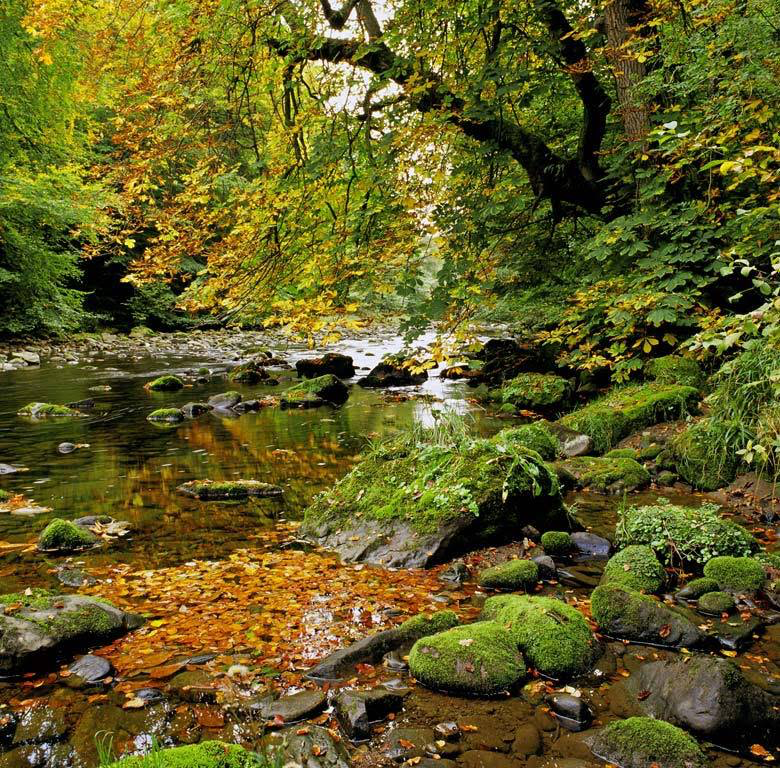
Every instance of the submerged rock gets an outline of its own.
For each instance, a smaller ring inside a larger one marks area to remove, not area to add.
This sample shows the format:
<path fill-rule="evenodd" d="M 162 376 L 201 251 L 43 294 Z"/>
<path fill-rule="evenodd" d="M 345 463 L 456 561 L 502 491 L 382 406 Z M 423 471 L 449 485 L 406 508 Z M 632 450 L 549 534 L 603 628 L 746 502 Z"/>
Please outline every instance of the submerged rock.
<path fill-rule="evenodd" d="M 237 366 L 227 373 L 227 381 L 253 385 L 270 378 L 270 376 L 263 366 L 254 361 L 250 361 Z"/>
<path fill-rule="evenodd" d="M 327 374 L 319 377 L 305 380 L 293 386 L 281 395 L 280 404 L 283 408 L 308 407 L 314 407 L 328 403 L 334 405 L 341 405 L 349 398 L 349 388 L 338 378 L 332 374 Z"/>
<path fill-rule="evenodd" d="M 352 357 L 338 353 L 327 353 L 320 357 L 309 359 L 303 359 L 296 362 L 295 367 L 299 377 L 304 378 L 316 378 L 327 374 L 331 374 L 341 379 L 354 377 L 356 371 Z"/>
<path fill-rule="evenodd" d="M 384 719 L 390 714 L 400 710 L 403 703 L 403 696 L 384 687 L 380 687 L 367 691 L 345 690 L 337 694 L 334 700 L 335 714 L 341 726 L 349 738 L 354 741 L 365 741 L 371 736 L 370 724 Z"/>
<path fill-rule="evenodd" d="M 41 551 L 67 553 L 80 551 L 90 548 L 96 544 L 98 540 L 96 536 L 84 526 L 80 525 L 75 522 L 67 521 L 60 518 L 54 518 L 39 535 L 37 547 Z"/>
<path fill-rule="evenodd" d="M 304 729 L 290 729 L 268 735 L 265 743 L 268 747 L 281 749 L 285 765 L 302 766 L 309 768 L 350 768 L 351 762 L 347 750 L 343 743 L 335 738 L 328 729 L 318 726 L 308 726 Z"/>
<path fill-rule="evenodd" d="M 228 391 L 228 392 L 217 394 L 210 397 L 207 402 L 208 405 L 217 410 L 230 410 L 243 400 L 242 396 L 239 392 L 233 391 Z"/>
<path fill-rule="evenodd" d="M 184 419 L 184 414 L 182 410 L 178 408 L 161 408 L 153 411 L 147 416 L 147 420 L 153 422 L 174 424 L 182 422 Z"/>
<path fill-rule="evenodd" d="M 80 416 L 79 412 L 67 406 L 40 402 L 31 402 L 18 411 L 18 416 L 26 416 L 35 419 Z"/>
<path fill-rule="evenodd" d="M 255 480 L 218 481 L 210 480 L 193 480 L 185 483 L 177 487 L 177 491 L 185 495 L 205 501 L 220 500 L 238 500 L 250 497 L 280 497 L 283 493 L 283 489 L 279 486 Z"/>
<path fill-rule="evenodd" d="M 91 646 L 106 643 L 142 625 L 140 617 L 126 613 L 107 602 L 84 596 L 55 595 L 44 590 L 32 590 L 30 595 L 23 593 L 0 595 L 0 672 L 7 674 L 19 674 L 33 668 L 49 666 L 63 653 L 82 651 Z"/>
<path fill-rule="evenodd" d="M 67 669 L 71 676 L 67 682 L 72 685 L 73 677 L 78 678 L 85 683 L 90 684 L 98 682 L 112 673 L 113 667 L 111 663 L 106 659 L 95 655 L 89 654 L 81 657 Z"/>
<path fill-rule="evenodd" d="M 428 377 L 427 371 L 412 372 L 412 366 L 417 365 L 417 361 L 405 361 L 399 358 L 388 358 L 372 369 L 367 376 L 359 380 L 358 384 L 365 388 L 377 388 L 419 385 L 427 381 Z"/>

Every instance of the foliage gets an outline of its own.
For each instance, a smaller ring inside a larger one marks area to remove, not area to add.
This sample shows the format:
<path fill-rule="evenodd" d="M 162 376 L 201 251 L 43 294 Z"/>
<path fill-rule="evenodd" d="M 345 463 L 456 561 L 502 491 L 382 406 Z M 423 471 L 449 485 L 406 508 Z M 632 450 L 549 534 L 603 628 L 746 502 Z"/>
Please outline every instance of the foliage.
<path fill-rule="evenodd" d="M 533 423 L 503 430 L 494 439 L 503 442 L 510 450 L 513 445 L 523 446 L 538 453 L 544 460 L 550 461 L 556 458 L 559 452 L 558 442 L 549 429 L 546 423 L 541 420 Z"/>
<path fill-rule="evenodd" d="M 503 403 L 512 405 L 521 410 L 534 410 L 539 411 L 560 409 L 570 392 L 570 384 L 565 378 L 551 374 L 523 373 L 504 383 L 500 395 Z"/>
<path fill-rule="evenodd" d="M 101 767 L 103 768 L 273 768 L 273 761 L 264 756 L 249 752 L 238 745 L 225 743 L 218 741 L 205 741 L 198 744 L 164 749 L 156 747 L 146 756 L 130 756 Z"/>
<path fill-rule="evenodd" d="M 605 567 L 601 582 L 616 584 L 627 588 L 652 594 L 658 592 L 664 585 L 666 581 L 666 575 L 652 548 L 642 545 L 629 545 L 610 558 Z"/>

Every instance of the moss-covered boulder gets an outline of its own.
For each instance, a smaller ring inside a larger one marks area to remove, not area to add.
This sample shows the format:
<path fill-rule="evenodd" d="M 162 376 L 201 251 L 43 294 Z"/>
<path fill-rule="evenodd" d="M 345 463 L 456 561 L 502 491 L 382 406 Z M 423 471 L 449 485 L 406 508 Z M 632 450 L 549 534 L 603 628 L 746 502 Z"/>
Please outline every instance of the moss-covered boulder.
<path fill-rule="evenodd" d="M 627 588 L 652 594 L 659 592 L 666 582 L 666 573 L 651 547 L 641 545 L 630 545 L 613 556 L 606 564 L 602 579 L 602 583 L 616 584 Z"/>
<path fill-rule="evenodd" d="M 678 355 L 667 355 L 649 361 L 645 364 L 644 371 L 645 375 L 659 384 L 670 385 L 681 385 L 694 387 L 702 390 L 706 380 L 705 374 L 698 362 L 692 358 Z"/>
<path fill-rule="evenodd" d="M 18 411 L 18 415 L 37 419 L 80 416 L 80 413 L 76 410 L 67 406 L 41 402 L 31 402 Z"/>
<path fill-rule="evenodd" d="M 565 531 L 548 531 L 543 533 L 540 540 L 545 552 L 552 556 L 564 556 L 568 554 L 572 551 L 574 545 L 571 535 Z"/>
<path fill-rule="evenodd" d="M 145 388 L 151 391 L 176 391 L 182 389 L 184 386 L 184 382 L 178 376 L 172 375 L 164 375 L 144 384 Z"/>
<path fill-rule="evenodd" d="M 448 610 L 434 612 L 433 614 L 421 613 L 406 620 L 396 629 L 406 638 L 416 640 L 423 637 L 439 633 L 458 626 L 460 622 L 454 611 Z"/>
<path fill-rule="evenodd" d="M 313 407 L 326 404 L 341 405 L 349 398 L 349 389 L 339 378 L 331 374 L 322 376 L 305 380 L 295 385 L 282 394 L 279 405 L 286 408 Z"/>
<path fill-rule="evenodd" d="M 568 488 L 588 489 L 606 493 L 621 493 L 638 489 L 647 486 L 650 482 L 650 474 L 644 467 L 632 458 L 585 457 L 581 456 L 560 461 L 555 465 L 561 482 Z"/>
<path fill-rule="evenodd" d="M 479 584 L 484 587 L 499 590 L 508 590 L 527 589 L 535 584 L 538 580 L 539 574 L 538 565 L 531 560 L 517 558 L 480 571 L 478 578 Z"/>
<path fill-rule="evenodd" d="M 670 441 L 669 446 L 670 459 L 680 477 L 694 488 L 707 491 L 715 490 L 729 484 L 736 477 L 739 466 L 739 456 L 733 448 L 723 449 L 726 442 L 723 434 L 728 432 L 741 433 L 743 428 L 739 423 L 729 423 L 719 419 L 705 418 L 693 424 Z"/>
<path fill-rule="evenodd" d="M 139 626 L 143 622 L 137 617 L 120 610 L 105 601 L 83 596 L 58 595 L 42 590 L 30 590 L 24 593 L 7 594 L 0 596 L 0 674 L 17 674 L 33 669 L 39 672 L 52 666 L 64 655 L 82 652 L 89 647 L 106 643 Z"/>
<path fill-rule="evenodd" d="M 346 477 L 316 499 L 305 512 L 301 533 L 321 546 L 335 550 L 348 561 L 364 561 L 398 567 L 418 567 L 433 564 L 448 557 L 501 540 L 520 537 L 523 526 L 529 524 L 540 530 L 572 528 L 573 522 L 562 502 L 557 478 L 537 453 L 520 447 L 510 452 L 502 442 L 470 438 L 449 446 L 400 440 L 376 446 Z"/>
<path fill-rule="evenodd" d="M 703 570 L 705 576 L 714 579 L 722 590 L 735 593 L 750 593 L 760 590 L 765 583 L 766 575 L 763 565 L 757 560 L 747 557 L 718 556 L 708 560 Z"/>
<path fill-rule="evenodd" d="M 602 453 L 608 451 L 622 439 L 633 433 L 659 422 L 676 419 L 694 410 L 701 395 L 695 387 L 654 384 L 630 385 L 617 388 L 598 400 L 561 418 L 560 422 L 567 427 L 590 436 L 593 441 L 595 452 Z"/>
<path fill-rule="evenodd" d="M 270 378 L 270 376 L 264 366 L 255 361 L 248 361 L 237 366 L 229 371 L 226 378 L 231 382 L 252 385 L 259 383 Z"/>
<path fill-rule="evenodd" d="M 734 597 L 728 593 L 720 591 L 712 591 L 704 594 L 698 598 L 697 604 L 699 611 L 713 615 L 719 615 L 723 613 L 729 613 L 733 611 L 735 607 Z"/>
<path fill-rule="evenodd" d="M 526 673 L 525 664 L 510 633 L 496 622 L 485 621 L 454 628 L 419 640 L 413 645 L 409 658 L 410 673 L 419 681 L 430 688 L 460 693 L 491 695 L 506 690 L 523 679 Z"/>
<path fill-rule="evenodd" d="M 183 411 L 178 408 L 160 408 L 153 411 L 147 416 L 147 420 L 152 422 L 170 424 L 175 424 L 184 421 L 185 416 Z"/>
<path fill-rule="evenodd" d="M 80 551 L 90 548 L 96 544 L 98 538 L 85 527 L 60 518 L 54 518 L 39 535 L 37 546 L 40 551 L 67 553 Z"/>
<path fill-rule="evenodd" d="M 504 442 L 511 451 L 516 446 L 524 447 L 537 452 L 546 461 L 554 460 L 559 455 L 559 447 L 557 439 L 550 430 L 547 421 L 538 421 L 533 423 L 502 430 L 494 439 L 498 442 Z"/>
<path fill-rule="evenodd" d="M 481 619 L 492 620 L 508 630 L 513 640 L 529 664 L 545 675 L 556 678 L 569 678 L 582 674 L 590 669 L 600 655 L 600 647 L 583 615 L 573 607 L 555 598 L 514 595 L 502 595 L 489 598 L 485 603 Z"/>
<path fill-rule="evenodd" d="M 698 508 L 687 507 L 671 504 L 662 498 L 654 505 L 628 507 L 620 510 L 616 530 L 616 545 L 621 547 L 637 544 L 651 546 L 661 561 L 668 565 L 677 565 L 681 563 L 702 564 L 715 555 L 744 556 L 757 549 L 757 542 L 743 526 L 720 517 L 717 505 L 705 504 Z"/>
<path fill-rule="evenodd" d="M 531 373 L 521 373 L 504 383 L 500 391 L 500 398 L 503 403 L 511 405 L 520 410 L 529 410 L 546 413 L 561 411 L 571 396 L 571 385 L 567 379 L 553 374 Z"/>
<path fill-rule="evenodd" d="M 602 633 L 616 638 L 671 647 L 691 647 L 701 642 L 705 638 L 696 624 L 680 609 L 664 604 L 651 597 L 615 584 L 606 584 L 596 587 L 591 596 L 591 612 Z"/>
<path fill-rule="evenodd" d="M 271 763 L 262 761 L 259 755 L 250 752 L 235 744 L 229 744 L 219 741 L 205 741 L 198 744 L 182 746 L 158 750 L 145 756 L 129 756 L 110 764 L 105 768 L 257 768 Z"/>
<path fill-rule="evenodd" d="M 636 449 L 630 448 L 617 448 L 611 450 L 604 455 L 604 458 L 613 459 L 624 459 L 626 458 L 635 460 L 639 460 L 639 453 Z"/>
<path fill-rule="evenodd" d="M 719 589 L 718 583 L 713 579 L 705 577 L 701 577 L 691 581 L 682 588 L 676 593 L 676 597 L 680 599 L 690 600 L 694 600 L 709 592 L 713 592 Z"/>
<path fill-rule="evenodd" d="M 706 756 L 695 739 L 680 728 L 665 722 L 647 717 L 633 717 L 611 723 L 588 738 L 588 742 L 594 754 L 608 763 L 625 768 L 704 768 L 709 764 Z"/>
<path fill-rule="evenodd" d="M 206 479 L 186 482 L 177 487 L 177 491 L 183 494 L 203 501 L 234 500 L 242 500 L 251 497 L 267 498 L 280 496 L 284 493 L 282 487 L 259 481 L 252 480 L 217 481 Z"/>

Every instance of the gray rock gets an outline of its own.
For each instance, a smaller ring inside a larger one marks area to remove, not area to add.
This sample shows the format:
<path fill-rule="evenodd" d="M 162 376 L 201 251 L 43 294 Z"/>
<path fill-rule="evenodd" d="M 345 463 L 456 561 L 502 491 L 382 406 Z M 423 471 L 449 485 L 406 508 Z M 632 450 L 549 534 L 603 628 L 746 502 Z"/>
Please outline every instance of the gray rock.
<path fill-rule="evenodd" d="M 540 580 L 545 581 L 555 580 L 558 574 L 556 565 L 552 557 L 548 555 L 539 555 L 532 558 L 533 562 L 537 563 L 539 578 Z"/>
<path fill-rule="evenodd" d="M 369 691 L 344 690 L 337 694 L 334 700 L 335 714 L 342 728 L 350 739 L 354 741 L 363 741 L 370 738 L 370 724 L 381 720 L 391 713 L 399 711 L 403 702 L 403 696 L 380 687 Z"/>
<path fill-rule="evenodd" d="M 581 731 L 589 727 L 593 719 L 593 714 L 587 702 L 581 697 L 565 694 L 554 694 L 549 699 L 552 709 L 562 726 L 568 730 L 576 732 Z"/>
<path fill-rule="evenodd" d="M 12 354 L 13 358 L 24 361 L 27 365 L 40 365 L 41 360 L 39 354 L 35 352 L 26 350 L 19 350 Z"/>
<path fill-rule="evenodd" d="M 396 628 L 391 628 L 374 634 L 356 641 L 346 648 L 340 649 L 332 653 L 308 671 L 306 677 L 315 680 L 338 680 L 353 676 L 355 665 L 359 663 L 378 663 L 386 653 L 398 649 L 408 638 Z"/>
<path fill-rule="evenodd" d="M 188 402 L 180 408 L 185 418 L 192 419 L 204 414 L 212 410 L 214 407 L 206 403 L 192 402 Z"/>
<path fill-rule="evenodd" d="M 71 453 L 76 450 L 76 444 L 69 442 L 63 442 L 59 444 L 57 449 L 60 454 L 67 454 Z"/>
<path fill-rule="evenodd" d="M 112 674 L 113 668 L 111 663 L 107 659 L 95 655 L 89 654 L 81 657 L 68 668 L 71 675 L 81 678 L 85 683 L 95 683 Z"/>
<path fill-rule="evenodd" d="M 22 470 L 15 466 L 5 463 L 0 463 L 0 475 L 10 474 L 14 474 Z"/>
<path fill-rule="evenodd" d="M 548 426 L 553 435 L 557 438 L 561 453 L 567 458 L 572 458 L 591 453 L 593 449 L 593 441 L 589 436 L 575 431 L 558 422 L 551 422 Z"/>
<path fill-rule="evenodd" d="M 242 401 L 242 397 L 238 392 L 230 392 L 222 393 L 211 396 L 207 401 L 208 405 L 217 410 L 228 410 L 233 408 Z"/>
<path fill-rule="evenodd" d="M 611 550 L 611 544 L 609 540 L 598 535 L 586 532 L 576 532 L 571 535 L 573 544 L 576 551 L 580 555 L 597 558 L 604 558 L 608 557 Z"/>
<path fill-rule="evenodd" d="M 292 723 L 312 717 L 324 709 L 327 699 L 326 695 L 320 690 L 312 691 L 307 690 L 284 696 L 270 703 L 264 710 L 264 718 L 271 720 L 279 718 L 286 723 Z"/>

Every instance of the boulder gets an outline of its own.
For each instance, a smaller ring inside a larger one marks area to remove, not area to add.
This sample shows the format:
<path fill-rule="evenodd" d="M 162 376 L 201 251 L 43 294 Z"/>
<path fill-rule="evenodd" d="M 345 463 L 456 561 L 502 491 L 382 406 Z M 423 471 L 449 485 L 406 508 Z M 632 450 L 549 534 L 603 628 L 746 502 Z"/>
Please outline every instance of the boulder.
<path fill-rule="evenodd" d="M 573 546 L 577 554 L 584 557 L 599 558 L 607 558 L 612 548 L 611 542 L 605 538 L 589 532 L 580 531 L 571 534 L 571 538 Z"/>
<path fill-rule="evenodd" d="M 189 481 L 177 487 L 179 493 L 204 501 L 229 500 L 243 500 L 249 497 L 272 498 L 277 498 L 283 495 L 283 489 L 279 486 L 254 480 L 217 481 L 205 479 Z"/>
<path fill-rule="evenodd" d="M 548 698 L 552 710 L 563 727 L 570 731 L 577 732 L 584 730 L 589 727 L 593 720 L 593 713 L 588 704 L 582 697 L 563 693 L 555 693 Z"/>
<path fill-rule="evenodd" d="M 721 590 L 741 594 L 750 594 L 761 589 L 766 581 L 766 575 L 763 565 L 757 560 L 747 557 L 719 556 L 708 560 L 703 569 L 704 576 L 716 580 Z"/>
<path fill-rule="evenodd" d="M 182 422 L 184 420 L 185 416 L 182 410 L 178 408 L 161 408 L 153 411 L 147 416 L 147 420 L 152 422 L 161 423 L 174 424 Z"/>
<path fill-rule="evenodd" d="M 507 590 L 528 589 L 538 582 L 539 571 L 537 564 L 532 560 L 516 558 L 483 570 L 479 573 L 478 581 L 481 586 L 498 590 Z"/>
<path fill-rule="evenodd" d="M 39 535 L 37 546 L 39 550 L 46 552 L 68 553 L 80 551 L 93 547 L 98 541 L 96 536 L 85 526 L 58 518 L 54 518 Z"/>
<path fill-rule="evenodd" d="M 298 376 L 302 378 L 316 378 L 327 374 L 331 374 L 341 379 L 354 377 L 355 373 L 353 357 L 338 353 L 327 353 L 320 357 L 300 360 L 296 362 L 295 366 Z"/>
<path fill-rule="evenodd" d="M 107 643 L 141 625 L 140 617 L 126 613 L 107 602 L 88 597 L 71 595 L 60 596 L 41 590 L 32 590 L 30 594 L 23 593 L 0 595 L 0 671 L 4 674 L 19 674 L 30 669 L 38 670 L 55 662 L 59 655 L 82 651 L 91 646 Z"/>
<path fill-rule="evenodd" d="M 560 413 L 571 396 L 571 384 L 567 379 L 553 374 L 533 373 L 521 373 L 504 383 L 500 391 L 500 396 L 502 403 L 511 405 L 520 410 L 528 410 L 545 413 Z"/>
<path fill-rule="evenodd" d="M 69 682 L 75 677 L 80 679 L 85 683 L 91 684 L 96 683 L 112 674 L 113 668 L 112 664 L 106 659 L 97 655 L 88 654 L 81 657 L 68 667 L 68 672 L 71 676 Z"/>
<path fill-rule="evenodd" d="M 336 716 L 343 730 L 352 741 L 365 741 L 371 737 L 370 724 L 382 720 L 392 713 L 399 711 L 403 704 L 403 696 L 384 687 L 380 687 L 368 691 L 344 690 L 338 693 L 334 699 L 334 707 Z"/>
<path fill-rule="evenodd" d="M 66 406 L 41 402 L 31 402 L 18 411 L 17 415 L 29 417 L 35 419 L 53 418 L 79 416 L 79 412 Z"/>
<path fill-rule="evenodd" d="M 249 385 L 254 385 L 271 377 L 263 366 L 254 361 L 250 361 L 237 366 L 228 372 L 227 377 L 230 382 L 241 383 Z"/>
<path fill-rule="evenodd" d="M 559 422 L 550 422 L 548 426 L 549 431 L 557 440 L 560 452 L 564 457 L 571 458 L 592 453 L 594 446 L 593 439 L 588 435 L 570 428 Z"/>
<path fill-rule="evenodd" d="M 659 592 L 666 582 L 666 572 L 651 548 L 643 545 L 630 545 L 613 556 L 606 564 L 602 578 L 602 583 L 616 584 L 631 589 L 653 594 Z"/>
<path fill-rule="evenodd" d="M 208 399 L 207 404 L 216 410 L 230 410 L 243 400 L 242 396 L 239 392 L 233 391 L 227 391 L 229 392 L 220 393 L 212 396 Z"/>
<path fill-rule="evenodd" d="M 567 555 L 572 551 L 573 545 L 572 537 L 568 532 L 562 531 L 547 531 L 540 537 L 540 542 L 546 554 L 556 556 L 563 556 Z"/>
<path fill-rule="evenodd" d="M 206 403 L 194 402 L 187 402 L 181 409 L 183 416 L 188 419 L 193 419 L 210 411 L 214 408 Z"/>
<path fill-rule="evenodd" d="M 379 388 L 405 386 L 414 386 L 424 383 L 428 378 L 427 371 L 412 372 L 412 366 L 419 365 L 415 360 L 405 361 L 399 358 L 388 358 L 373 368 L 367 376 L 357 381 L 360 386 L 366 388 Z"/>
<path fill-rule="evenodd" d="M 328 697 L 320 690 L 306 690 L 283 696 L 276 700 L 269 703 L 263 710 L 263 715 L 266 719 L 276 721 L 281 720 L 285 723 L 295 722 L 315 716 L 324 709 Z"/>
<path fill-rule="evenodd" d="M 295 385 L 282 394 L 279 404 L 284 408 L 307 407 L 314 407 L 325 404 L 341 405 L 349 398 L 349 389 L 341 380 L 332 374 L 328 374 L 319 377 L 305 380 Z"/>
<path fill-rule="evenodd" d="M 564 487 L 574 489 L 588 489 L 613 494 L 629 492 L 649 485 L 651 477 L 648 471 L 634 459 L 622 457 L 611 458 L 582 456 L 561 461 L 555 465 L 559 478 Z"/>
<path fill-rule="evenodd" d="M 148 382 L 143 386 L 150 391 L 176 391 L 184 387 L 184 382 L 178 377 L 174 375 L 164 375 Z"/>

